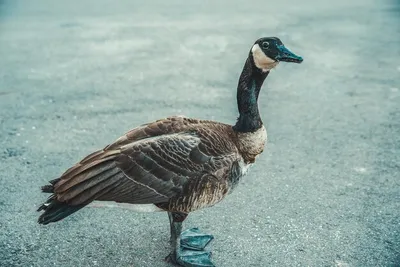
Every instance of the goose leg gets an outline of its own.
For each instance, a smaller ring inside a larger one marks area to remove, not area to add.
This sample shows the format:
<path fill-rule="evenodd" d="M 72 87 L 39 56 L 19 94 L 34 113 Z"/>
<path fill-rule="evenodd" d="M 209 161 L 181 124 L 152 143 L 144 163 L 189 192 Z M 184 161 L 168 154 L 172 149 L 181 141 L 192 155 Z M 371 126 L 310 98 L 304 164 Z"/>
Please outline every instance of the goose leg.
<path fill-rule="evenodd" d="M 211 252 L 204 250 L 207 245 L 213 238 L 213 236 L 200 233 L 200 231 L 196 228 L 189 229 L 183 232 L 182 231 L 182 223 L 186 218 L 188 214 L 182 213 L 168 212 L 170 223 L 171 236 L 170 240 L 171 246 L 171 253 L 166 258 L 167 261 L 185 267 L 215 267 L 211 261 Z"/>

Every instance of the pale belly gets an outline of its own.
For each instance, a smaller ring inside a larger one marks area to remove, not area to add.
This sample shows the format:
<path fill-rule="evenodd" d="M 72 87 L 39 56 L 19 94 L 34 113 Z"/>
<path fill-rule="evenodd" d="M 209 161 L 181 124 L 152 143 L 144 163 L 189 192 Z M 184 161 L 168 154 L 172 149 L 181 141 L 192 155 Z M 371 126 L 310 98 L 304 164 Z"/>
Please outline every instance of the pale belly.
<path fill-rule="evenodd" d="M 150 212 L 165 211 L 152 204 L 136 204 L 120 203 L 108 201 L 95 201 L 88 205 L 88 207 L 99 208 L 116 208 L 125 209 L 137 212 Z"/>

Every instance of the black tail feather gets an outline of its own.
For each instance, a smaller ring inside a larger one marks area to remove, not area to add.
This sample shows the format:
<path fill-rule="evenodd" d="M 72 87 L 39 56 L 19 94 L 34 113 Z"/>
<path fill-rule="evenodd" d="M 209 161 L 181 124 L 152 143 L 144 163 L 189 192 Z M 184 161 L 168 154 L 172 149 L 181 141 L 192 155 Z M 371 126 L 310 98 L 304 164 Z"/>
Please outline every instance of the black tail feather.
<path fill-rule="evenodd" d="M 57 179 L 50 180 L 49 183 L 51 184 L 43 186 L 41 188 L 42 192 L 47 193 L 54 193 L 54 186 L 59 180 L 60 182 L 60 178 L 55 178 Z"/>
<path fill-rule="evenodd" d="M 57 182 L 61 180 L 61 178 L 58 178 L 54 179 L 49 181 L 49 182 L 51 185 L 55 185 Z"/>
<path fill-rule="evenodd" d="M 47 201 L 38 208 L 38 211 L 44 210 L 44 213 L 39 217 L 38 222 L 39 224 L 43 224 L 45 225 L 52 222 L 56 222 L 68 216 L 77 211 L 85 206 L 86 205 L 83 205 L 71 206 L 65 203 L 56 200 L 54 195 L 52 195 Z"/>
<path fill-rule="evenodd" d="M 47 193 L 54 193 L 54 186 L 52 185 L 46 185 L 41 187 L 42 192 Z"/>

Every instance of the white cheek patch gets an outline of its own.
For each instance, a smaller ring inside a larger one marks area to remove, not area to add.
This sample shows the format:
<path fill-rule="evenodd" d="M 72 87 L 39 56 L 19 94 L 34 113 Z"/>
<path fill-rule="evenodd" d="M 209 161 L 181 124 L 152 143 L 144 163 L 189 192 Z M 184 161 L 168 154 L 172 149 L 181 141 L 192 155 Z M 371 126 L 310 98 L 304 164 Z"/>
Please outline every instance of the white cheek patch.
<path fill-rule="evenodd" d="M 251 49 L 253 57 L 256 67 L 257 67 L 265 72 L 269 71 L 270 70 L 275 67 L 278 63 L 278 62 L 272 59 L 265 55 L 265 54 L 257 43 Z"/>

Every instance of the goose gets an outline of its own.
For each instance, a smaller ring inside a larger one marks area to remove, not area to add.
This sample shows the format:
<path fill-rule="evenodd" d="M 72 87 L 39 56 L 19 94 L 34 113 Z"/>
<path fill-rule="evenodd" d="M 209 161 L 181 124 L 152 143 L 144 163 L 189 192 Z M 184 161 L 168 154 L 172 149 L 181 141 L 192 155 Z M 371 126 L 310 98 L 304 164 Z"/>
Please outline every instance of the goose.
<path fill-rule="evenodd" d="M 170 263 L 182 266 L 214 266 L 211 260 L 211 252 L 205 249 L 214 236 L 202 232 L 197 228 L 192 228 L 182 232 L 182 224 L 190 212 L 212 206 L 219 202 L 235 188 L 241 178 L 263 150 L 267 139 L 267 133 L 259 114 L 258 97 L 263 83 L 270 71 L 281 62 L 301 63 L 304 59 L 288 50 L 278 37 L 264 37 L 255 41 L 250 50 L 239 79 L 237 90 L 237 102 L 239 114 L 236 124 L 231 125 L 214 121 L 189 118 L 181 116 L 168 117 L 132 129 L 113 143 L 85 157 L 81 161 L 64 172 L 59 178 L 52 180 L 40 189 L 45 193 L 51 193 L 50 197 L 39 207 L 37 211 L 43 211 L 37 222 L 44 225 L 59 221 L 72 214 L 94 201 L 109 201 L 128 204 L 135 210 L 163 211 L 168 213 L 170 224 L 170 240 L 171 250 L 166 259 Z"/>

